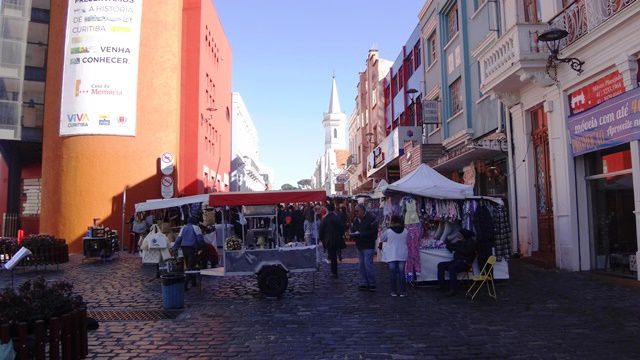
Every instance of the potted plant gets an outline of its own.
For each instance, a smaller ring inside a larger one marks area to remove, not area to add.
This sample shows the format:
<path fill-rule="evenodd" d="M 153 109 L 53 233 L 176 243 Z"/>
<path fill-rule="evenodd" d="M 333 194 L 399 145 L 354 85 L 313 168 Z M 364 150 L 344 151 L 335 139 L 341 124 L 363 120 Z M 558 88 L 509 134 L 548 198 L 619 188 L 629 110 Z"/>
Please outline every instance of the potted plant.
<path fill-rule="evenodd" d="M 26 351 L 31 355 L 44 351 L 44 344 L 54 342 L 67 337 L 73 337 L 73 349 L 85 349 L 79 353 L 86 352 L 87 347 L 86 324 L 86 307 L 81 296 L 74 293 L 72 283 L 62 281 L 47 283 L 43 277 L 39 277 L 33 280 L 29 280 L 18 287 L 17 291 L 12 288 L 6 288 L 0 291 L 0 330 L 9 332 L 13 342 L 16 352 Z M 64 346 L 60 343 L 63 352 L 67 351 Z M 50 346 L 50 351 L 54 351 Z"/>
<path fill-rule="evenodd" d="M 15 253 L 18 249 L 18 244 L 16 238 L 2 237 L 0 240 L 0 265 L 5 263 L 10 260 L 10 259 Z"/>
<path fill-rule="evenodd" d="M 29 235 L 23 240 L 21 245 L 29 249 L 32 253 L 31 259 L 24 264 L 26 265 L 37 265 L 58 264 L 68 262 L 68 247 L 63 239 L 59 239 L 47 234 L 39 234 L 35 235 Z"/>

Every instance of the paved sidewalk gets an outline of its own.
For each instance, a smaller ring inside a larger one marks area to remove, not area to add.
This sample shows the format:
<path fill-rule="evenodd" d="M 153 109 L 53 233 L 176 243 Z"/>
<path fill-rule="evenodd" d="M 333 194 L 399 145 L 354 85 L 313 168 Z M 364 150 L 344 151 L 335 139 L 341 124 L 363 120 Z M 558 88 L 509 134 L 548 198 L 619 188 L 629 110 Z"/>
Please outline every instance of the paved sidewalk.
<path fill-rule="evenodd" d="M 511 281 L 497 285 L 498 301 L 494 302 L 483 293 L 473 304 L 461 296 L 449 298 L 429 288 L 410 288 L 407 298 L 389 297 L 386 264 L 378 263 L 378 292 L 358 292 L 357 264 L 344 263 L 339 266 L 340 279 L 330 279 L 328 265 L 323 263 L 317 275 L 307 274 L 291 274 L 287 293 L 282 300 L 264 299 L 259 295 L 255 277 L 204 278 L 202 291 L 193 288 L 186 293 L 185 308 L 175 320 L 102 321 L 98 330 L 90 333 L 90 358 L 101 359 L 347 359 L 460 359 L 471 358 L 494 359 L 637 359 L 640 352 L 640 285 L 637 281 L 606 277 L 589 273 L 573 273 L 544 270 L 515 260 L 511 262 Z M 155 269 L 141 266 L 139 257 L 123 254 L 111 262 L 81 262 L 81 256 L 76 255 L 58 271 L 37 272 L 29 270 L 16 274 L 17 283 L 41 274 L 50 279 L 64 279 L 72 282 L 88 303 L 90 311 L 109 310 L 161 310 L 160 282 L 154 279 Z M 0 274 L 0 287 L 9 286 L 10 278 L 6 271 Z M 354 258 L 352 247 L 345 251 L 345 258 Z"/>

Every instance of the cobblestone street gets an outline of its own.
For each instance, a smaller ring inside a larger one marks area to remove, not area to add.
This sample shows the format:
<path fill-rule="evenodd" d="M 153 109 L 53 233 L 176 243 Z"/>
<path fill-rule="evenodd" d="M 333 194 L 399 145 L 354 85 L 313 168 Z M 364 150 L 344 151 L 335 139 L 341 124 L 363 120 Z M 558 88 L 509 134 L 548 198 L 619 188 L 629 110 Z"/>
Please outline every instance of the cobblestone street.
<path fill-rule="evenodd" d="M 511 264 L 511 280 L 497 286 L 498 301 L 494 302 L 484 292 L 472 303 L 461 296 L 450 298 L 428 287 L 410 288 L 407 298 L 390 297 L 388 289 L 387 271 L 383 264 L 378 264 L 378 292 L 358 292 L 357 264 L 347 260 L 339 266 L 340 279 L 330 279 L 328 265 L 323 263 L 315 281 L 313 274 L 295 274 L 290 276 L 289 289 L 282 300 L 261 298 L 254 277 L 204 278 L 202 290 L 190 289 L 185 295 L 185 308 L 175 319 L 134 321 L 113 320 L 100 322 L 100 328 L 89 335 L 90 359 L 210 359 L 227 358 L 250 359 L 455 359 L 459 358 L 574 359 L 636 358 L 640 352 L 640 284 L 635 281 L 586 273 L 570 273 L 542 269 L 514 260 Z M 81 264 L 82 256 L 76 255 L 58 271 L 19 270 L 15 277 L 18 283 L 41 274 L 48 279 L 64 279 L 72 282 L 88 303 L 90 311 L 113 310 L 162 310 L 160 282 L 154 279 L 155 270 L 151 267 L 141 267 L 139 257 L 123 253 L 119 258 L 106 263 L 90 261 Z M 1 273 L 0 286 L 11 286 L 7 271 Z"/>

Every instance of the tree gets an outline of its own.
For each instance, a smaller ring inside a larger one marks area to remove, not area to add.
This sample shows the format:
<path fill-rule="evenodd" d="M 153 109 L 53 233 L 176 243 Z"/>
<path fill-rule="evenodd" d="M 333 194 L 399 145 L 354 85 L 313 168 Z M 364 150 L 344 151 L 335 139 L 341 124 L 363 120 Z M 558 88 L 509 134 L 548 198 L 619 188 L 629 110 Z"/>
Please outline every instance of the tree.
<path fill-rule="evenodd" d="M 286 183 L 281 186 L 281 190 L 295 190 L 296 188 L 290 184 Z"/>
<path fill-rule="evenodd" d="M 298 186 L 298 188 L 303 189 L 310 189 L 311 187 L 311 179 L 302 179 L 297 182 Z"/>

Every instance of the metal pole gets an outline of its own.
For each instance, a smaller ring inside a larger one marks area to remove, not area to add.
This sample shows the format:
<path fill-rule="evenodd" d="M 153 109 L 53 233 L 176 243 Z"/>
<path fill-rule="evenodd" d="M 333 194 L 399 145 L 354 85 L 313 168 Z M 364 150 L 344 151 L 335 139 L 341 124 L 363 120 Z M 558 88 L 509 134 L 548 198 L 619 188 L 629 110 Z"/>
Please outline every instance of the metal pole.
<path fill-rule="evenodd" d="M 122 211 L 121 232 L 122 230 L 120 237 L 120 250 L 124 249 L 123 245 L 124 241 L 125 232 L 126 204 L 126 203 L 127 186 L 126 185 L 123 191 L 122 202 Z"/>

